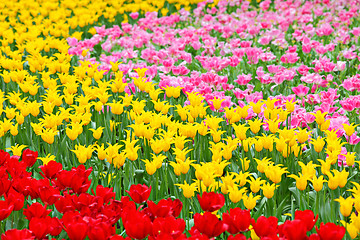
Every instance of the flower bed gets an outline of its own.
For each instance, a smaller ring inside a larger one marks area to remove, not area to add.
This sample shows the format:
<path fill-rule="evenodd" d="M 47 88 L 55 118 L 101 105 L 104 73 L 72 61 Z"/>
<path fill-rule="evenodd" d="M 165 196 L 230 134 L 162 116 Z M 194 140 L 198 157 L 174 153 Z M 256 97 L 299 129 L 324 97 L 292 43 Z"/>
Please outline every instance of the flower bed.
<path fill-rule="evenodd" d="M 277 1 L 248 2 L 244 1 L 189 2 L 175 1 L 156 4 L 149 2 L 123 4 L 90 2 L 86 4 L 62 1 L 58 3 L 5 3 L 1 40 L 0 101 L 4 107 L 0 110 L 0 150 L 0 161 L 1 227 L 2 239 L 66 238 L 73 239 L 213 239 L 355 239 L 360 231 L 359 216 L 359 106 L 358 101 L 359 37 L 358 19 L 359 5 L 354 1 L 293 2 Z"/>

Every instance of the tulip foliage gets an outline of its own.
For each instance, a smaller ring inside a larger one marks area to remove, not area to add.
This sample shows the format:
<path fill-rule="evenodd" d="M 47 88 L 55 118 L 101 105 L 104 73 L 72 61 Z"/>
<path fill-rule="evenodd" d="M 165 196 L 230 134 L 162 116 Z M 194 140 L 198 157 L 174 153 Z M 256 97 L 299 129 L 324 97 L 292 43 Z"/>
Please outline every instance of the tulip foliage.
<path fill-rule="evenodd" d="M 360 5 L 358 0 L 289 1 L 281 0 L 224 0 L 152 1 L 146 0 L 126 1 L 103 0 L 60 1 L 20 0 L 0 3 L 0 172 L 0 239 L 300 239 L 355 239 L 360 237 L 360 137 L 359 133 L 360 83 Z"/>

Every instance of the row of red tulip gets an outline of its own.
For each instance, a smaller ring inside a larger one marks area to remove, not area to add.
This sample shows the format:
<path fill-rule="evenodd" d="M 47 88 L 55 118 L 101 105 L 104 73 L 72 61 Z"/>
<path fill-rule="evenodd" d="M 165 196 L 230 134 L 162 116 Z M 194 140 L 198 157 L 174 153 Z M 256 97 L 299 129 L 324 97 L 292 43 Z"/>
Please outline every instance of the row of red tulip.
<path fill-rule="evenodd" d="M 179 218 L 183 205 L 179 199 L 162 199 L 157 203 L 148 200 L 152 188 L 144 185 L 132 185 L 127 193 L 131 196 L 123 196 L 120 200 L 116 200 L 113 189 L 98 185 L 95 191 L 91 189 L 92 194 L 88 194 L 91 183 L 89 178 L 92 168 L 85 169 L 84 165 L 68 170 L 64 170 L 61 164 L 54 161 L 40 167 L 41 180 L 34 178 L 30 170 L 37 158 L 37 152 L 26 149 L 21 156 L 10 156 L 10 154 L 0 150 L 0 195 L 5 199 L 0 202 L 0 222 L 9 217 L 12 212 L 21 211 L 23 215 L 28 221 L 28 228 L 20 230 L 14 229 L 7 230 L 0 238 L 5 240 L 20 239 L 49 239 L 49 237 L 63 236 L 65 231 L 70 240 L 84 240 L 87 236 L 90 240 L 101 239 L 124 239 L 124 237 L 116 233 L 118 228 L 124 228 L 128 239 L 143 239 L 147 237 L 152 240 L 159 239 L 210 239 L 220 236 L 229 239 L 246 239 L 251 227 L 260 239 L 287 239 L 291 240 L 312 239 L 342 239 L 345 233 L 345 228 L 332 223 L 320 224 L 320 228 L 316 227 L 316 232 L 308 236 L 313 229 L 317 219 L 311 210 L 301 211 L 296 211 L 294 220 L 279 224 L 277 217 L 260 217 L 256 220 L 251 217 L 250 211 L 237 208 L 232 209 L 222 214 L 222 221 L 214 212 L 224 207 L 225 199 L 221 193 L 205 192 L 197 197 L 204 214 L 197 213 L 193 214 L 194 226 L 186 233 L 186 223 L 184 219 Z M 25 202 L 31 203 L 24 208 Z M 120 218 L 123 226 L 118 225 Z"/>

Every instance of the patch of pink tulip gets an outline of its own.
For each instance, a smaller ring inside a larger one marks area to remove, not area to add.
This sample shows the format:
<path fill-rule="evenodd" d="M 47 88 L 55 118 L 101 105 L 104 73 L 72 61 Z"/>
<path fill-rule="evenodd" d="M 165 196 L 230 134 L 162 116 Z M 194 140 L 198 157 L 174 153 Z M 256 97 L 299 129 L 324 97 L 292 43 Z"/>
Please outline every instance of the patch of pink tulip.
<path fill-rule="evenodd" d="M 313 121 L 308 115 L 317 111 L 328 112 L 327 118 L 331 120 L 331 128 L 343 132 L 342 123 L 352 121 L 359 122 L 358 116 L 360 104 L 356 93 L 360 88 L 360 78 L 358 72 L 360 56 L 358 50 L 359 28 L 352 23 L 359 15 L 359 4 L 355 1 L 287 1 L 275 0 L 273 8 L 270 1 L 264 1 L 259 4 L 260 9 L 255 9 L 246 1 L 226 1 L 222 0 L 213 8 L 206 8 L 206 2 L 198 4 L 193 15 L 183 9 L 170 16 L 159 17 L 157 13 L 147 13 L 134 24 L 125 23 L 109 28 L 95 27 L 96 33 L 92 38 L 79 41 L 69 38 L 70 49 L 69 53 L 78 56 L 80 60 L 100 64 L 99 68 L 107 73 L 111 68 L 110 62 L 121 62 L 118 69 L 124 73 L 124 81 L 131 83 L 131 68 L 148 68 L 146 75 L 149 80 L 159 82 L 159 87 L 172 86 L 182 86 L 184 92 L 199 92 L 204 95 L 207 102 L 212 109 L 212 100 L 216 97 L 224 100 L 219 111 L 226 107 L 247 104 L 252 101 L 257 101 L 259 93 L 264 100 L 271 95 L 280 100 L 280 107 L 288 99 L 296 99 L 296 109 L 292 114 L 292 127 L 307 126 Z M 95 45 L 102 45 L 102 54 L 97 58 L 93 57 L 92 51 Z M 84 50 L 90 50 L 84 58 L 81 54 Z M 130 16 L 134 19 L 140 17 L 134 13 Z M 335 97 L 325 98 L 331 94 Z"/>

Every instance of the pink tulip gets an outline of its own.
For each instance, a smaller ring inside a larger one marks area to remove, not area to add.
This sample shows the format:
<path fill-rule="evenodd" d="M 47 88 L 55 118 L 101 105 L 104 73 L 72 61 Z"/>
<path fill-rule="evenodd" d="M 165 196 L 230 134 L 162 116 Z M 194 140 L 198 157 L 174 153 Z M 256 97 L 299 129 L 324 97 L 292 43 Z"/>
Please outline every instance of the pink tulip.
<path fill-rule="evenodd" d="M 302 98 L 307 95 L 309 91 L 309 87 L 307 87 L 303 85 L 298 85 L 300 86 L 294 87 L 293 86 L 292 90 L 298 97 Z"/>

